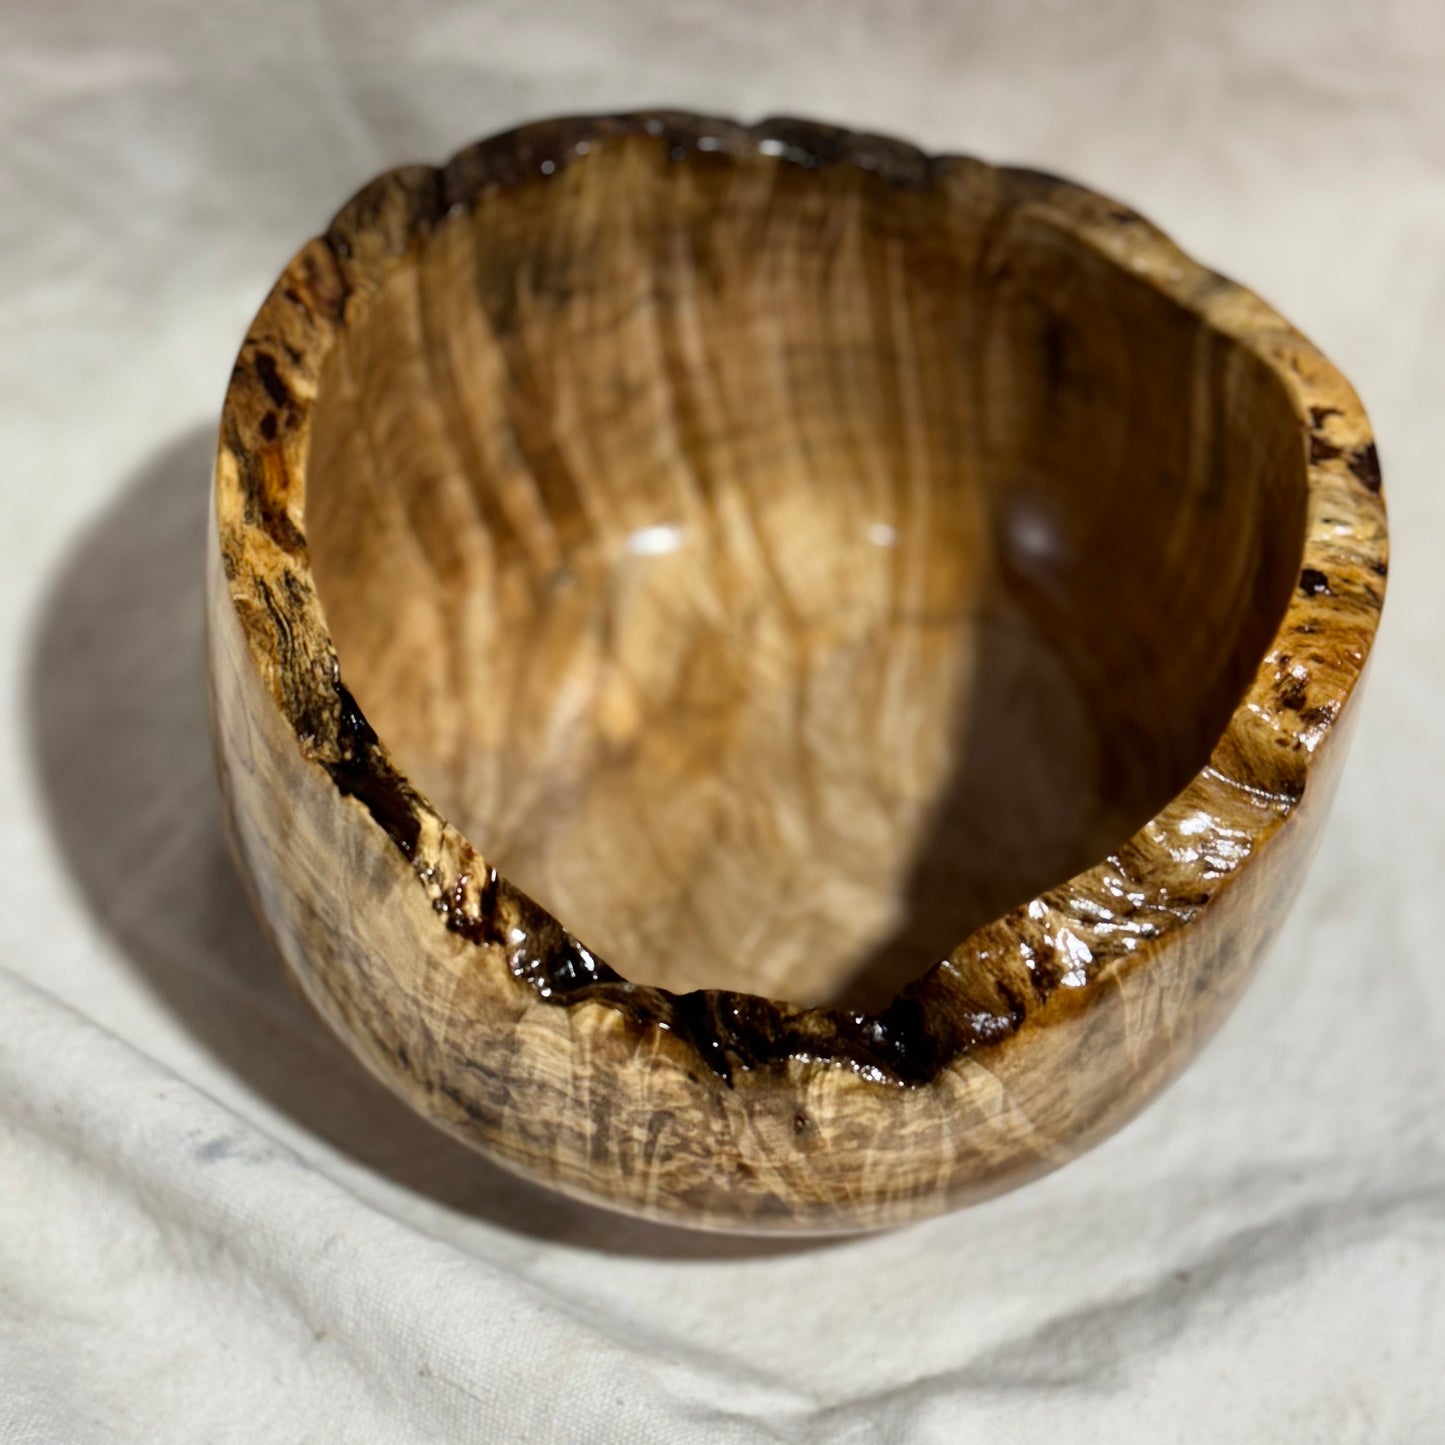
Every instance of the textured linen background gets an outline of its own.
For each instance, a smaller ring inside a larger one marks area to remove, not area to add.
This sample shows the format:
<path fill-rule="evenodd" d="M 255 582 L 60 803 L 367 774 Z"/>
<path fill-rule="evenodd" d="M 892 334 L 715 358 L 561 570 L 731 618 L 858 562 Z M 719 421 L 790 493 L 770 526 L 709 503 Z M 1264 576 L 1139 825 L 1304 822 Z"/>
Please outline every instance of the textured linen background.
<path fill-rule="evenodd" d="M 1445 397 L 1445 11 L 1411 3 L 1009 3 L 615 0 L 576 6 L 321 0 L 209 6 L 118 0 L 5 0 L 0 6 L 0 1306 L 0 1438 L 7 1442 L 819 1441 L 1445 1440 L 1445 997 L 1440 969 L 1442 660 L 1440 423 Z M 1299 908 L 1245 1001 L 1196 1067 L 1146 1115 L 1087 1158 L 1012 1197 L 902 1233 L 802 1248 L 708 1239 L 643 1227 L 538 1195 L 421 1126 L 355 1066 L 292 995 L 249 918 L 222 847 L 204 720 L 201 600 L 202 533 L 214 419 L 239 337 L 287 255 L 369 175 L 541 113 L 666 103 L 756 116 L 783 109 L 900 133 L 929 145 L 1062 170 L 1139 205 L 1199 256 L 1259 289 L 1326 348 L 1358 384 L 1377 424 L 1392 510 L 1396 562 L 1372 686 L 1331 827 Z"/>

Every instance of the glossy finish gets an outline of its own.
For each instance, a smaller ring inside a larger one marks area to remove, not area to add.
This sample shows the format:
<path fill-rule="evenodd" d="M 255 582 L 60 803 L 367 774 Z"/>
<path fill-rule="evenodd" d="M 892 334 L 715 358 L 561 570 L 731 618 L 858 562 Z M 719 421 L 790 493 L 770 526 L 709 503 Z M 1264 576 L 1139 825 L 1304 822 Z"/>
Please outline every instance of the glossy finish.
<path fill-rule="evenodd" d="M 1134 212 L 1059 180 L 787 120 L 746 128 L 695 116 L 657 115 L 545 122 L 373 182 L 292 263 L 251 328 L 228 393 L 217 472 L 211 635 L 217 745 L 238 856 L 302 991 L 370 1066 L 437 1123 L 520 1171 L 563 1190 L 654 1217 L 718 1228 L 824 1230 L 897 1224 L 1000 1190 L 1064 1161 L 1131 1115 L 1184 1064 L 1233 1002 L 1293 895 L 1326 803 L 1385 588 L 1385 531 L 1377 457 L 1359 401 L 1328 362 L 1253 295 L 1192 262 Z"/>

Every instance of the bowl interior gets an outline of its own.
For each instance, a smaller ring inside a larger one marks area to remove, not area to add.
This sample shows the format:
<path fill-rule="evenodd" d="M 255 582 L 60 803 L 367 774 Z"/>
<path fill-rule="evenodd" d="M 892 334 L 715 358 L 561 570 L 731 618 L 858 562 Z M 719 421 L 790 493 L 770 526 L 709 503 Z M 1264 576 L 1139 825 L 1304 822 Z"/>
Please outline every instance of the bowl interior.
<path fill-rule="evenodd" d="M 348 326 L 320 378 L 305 482 L 311 565 L 345 679 L 400 768 L 497 868 L 627 978 L 674 989 L 733 988 L 807 1004 L 879 1005 L 987 921 L 1096 862 L 1138 829 L 1205 764 L 1278 624 L 1300 564 L 1305 500 L 1300 425 L 1280 384 L 1260 360 L 1033 209 L 999 207 L 988 188 L 900 187 L 853 165 L 811 169 L 774 156 L 692 153 L 680 164 L 651 136 L 614 139 L 549 176 L 485 192 L 472 211 L 448 217 Z"/>

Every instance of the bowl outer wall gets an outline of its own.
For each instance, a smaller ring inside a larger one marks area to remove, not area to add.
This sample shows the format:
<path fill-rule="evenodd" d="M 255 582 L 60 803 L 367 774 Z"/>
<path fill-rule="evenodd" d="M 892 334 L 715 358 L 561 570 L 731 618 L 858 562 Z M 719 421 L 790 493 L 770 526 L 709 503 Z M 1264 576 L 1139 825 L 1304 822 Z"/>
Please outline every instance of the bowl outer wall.
<path fill-rule="evenodd" d="M 784 120 L 752 127 L 673 113 L 542 122 L 470 147 L 444 168 L 408 167 L 373 181 L 296 257 L 263 306 L 241 351 L 223 412 L 209 544 L 208 630 L 214 734 L 231 840 L 260 914 L 301 990 L 366 1065 L 435 1124 L 522 1174 L 567 1193 L 670 1223 L 729 1230 L 821 1232 L 902 1224 L 998 1192 L 1063 1163 L 1123 1123 L 1180 1070 L 1227 1013 L 1283 919 L 1319 837 L 1382 603 L 1387 555 L 1378 461 L 1364 412 L 1348 383 L 1310 344 L 1254 295 L 1195 264 L 1136 213 L 1063 180 L 953 157 L 930 158 L 898 142 Z M 841 1016 L 736 994 L 670 995 L 621 981 L 504 878 L 402 778 L 346 691 L 306 562 L 304 488 L 307 427 L 322 363 L 338 332 L 432 228 L 478 198 L 575 161 L 581 143 L 690 147 L 706 135 L 720 148 L 810 167 L 865 164 L 890 184 L 948 186 L 964 206 L 995 197 L 1126 268 L 1264 359 L 1294 404 L 1309 487 L 1300 580 L 1269 651 L 1205 768 L 1115 855 L 979 930 L 879 1016 Z M 1040 962 L 1082 959 L 1076 983 L 1039 988 Z M 1292 656 L 1312 658 L 1304 695 Z"/>

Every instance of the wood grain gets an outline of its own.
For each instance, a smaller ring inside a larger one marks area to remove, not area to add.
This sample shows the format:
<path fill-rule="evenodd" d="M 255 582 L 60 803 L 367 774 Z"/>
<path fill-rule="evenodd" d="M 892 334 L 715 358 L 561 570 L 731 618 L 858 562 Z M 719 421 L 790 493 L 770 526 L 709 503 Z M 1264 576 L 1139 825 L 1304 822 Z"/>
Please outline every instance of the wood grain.
<path fill-rule="evenodd" d="M 1383 597 L 1387 545 L 1377 457 L 1360 402 L 1334 367 L 1254 295 L 1196 264 L 1131 210 L 1060 180 L 790 120 L 750 126 L 673 113 L 542 122 L 372 182 L 292 261 L 248 333 L 227 395 L 216 475 L 210 604 L 213 717 L 233 842 L 261 913 L 300 988 L 368 1066 L 438 1125 L 546 1185 L 647 1216 L 718 1229 L 823 1231 L 897 1224 L 979 1198 L 1058 1165 L 1125 1121 L 1186 1063 L 1234 1001 L 1293 896 L 1326 807 Z"/>

